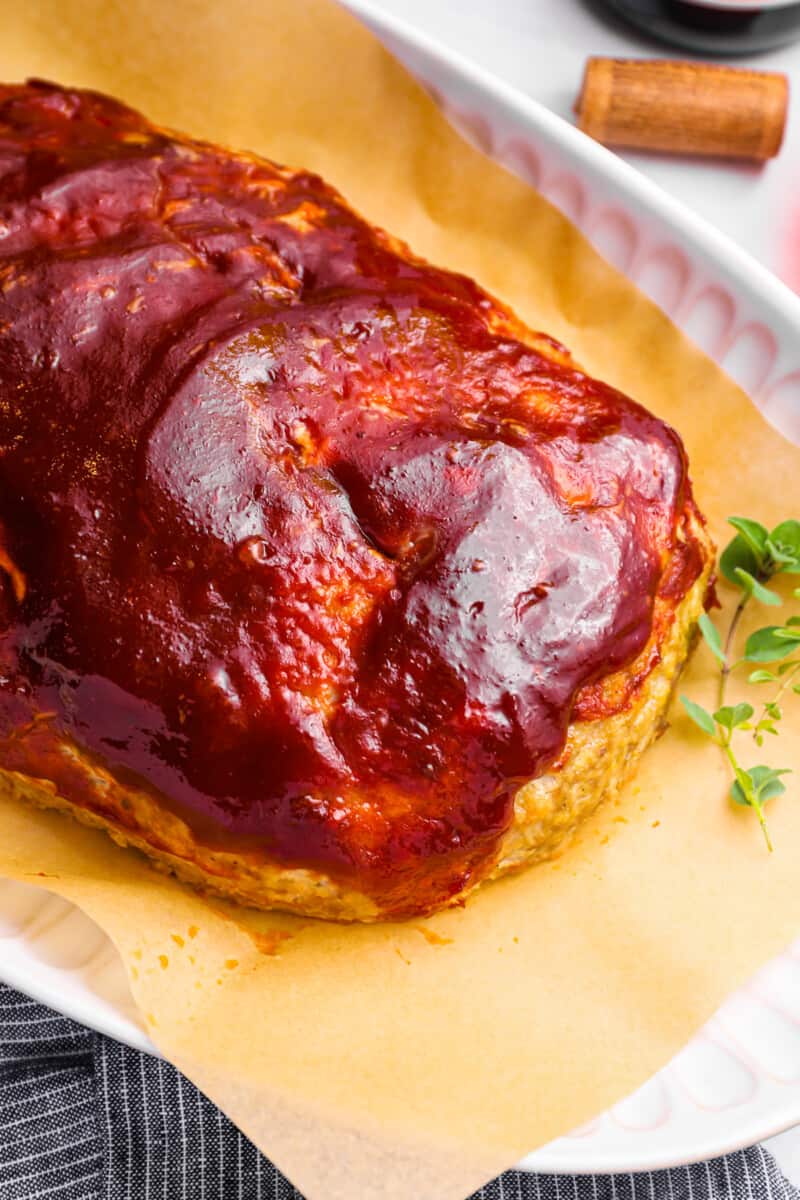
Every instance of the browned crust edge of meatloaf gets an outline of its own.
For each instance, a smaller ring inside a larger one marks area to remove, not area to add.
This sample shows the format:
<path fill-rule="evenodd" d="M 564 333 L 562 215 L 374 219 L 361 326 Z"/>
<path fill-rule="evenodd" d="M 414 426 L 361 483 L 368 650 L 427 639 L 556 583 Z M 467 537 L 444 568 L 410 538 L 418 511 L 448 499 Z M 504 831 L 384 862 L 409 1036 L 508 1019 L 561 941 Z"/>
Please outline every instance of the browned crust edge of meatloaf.
<path fill-rule="evenodd" d="M 565 749 L 548 772 L 524 785 L 516 794 L 513 820 L 482 876 L 471 880 L 447 905 L 459 904 L 487 880 L 561 854 L 582 822 L 602 803 L 614 798 L 632 775 L 643 752 L 663 730 L 672 693 L 692 647 L 697 621 L 703 608 L 714 559 L 711 543 L 698 519 L 694 531 L 707 553 L 703 573 L 675 608 L 670 626 L 660 641 L 657 664 L 643 677 L 627 707 L 606 718 L 571 722 Z M 42 807 L 67 813 L 87 825 L 105 830 L 119 845 L 143 851 L 155 866 L 202 890 L 262 910 L 276 909 L 308 916 L 345 921 L 374 921 L 393 917 L 367 895 L 319 870 L 288 867 L 281 863 L 204 846 L 181 818 L 164 807 L 148 792 L 124 786 L 66 740 L 61 752 L 79 764 L 92 788 L 97 807 L 91 811 L 58 794 L 52 782 L 0 769 L 0 786 L 5 793 Z"/>

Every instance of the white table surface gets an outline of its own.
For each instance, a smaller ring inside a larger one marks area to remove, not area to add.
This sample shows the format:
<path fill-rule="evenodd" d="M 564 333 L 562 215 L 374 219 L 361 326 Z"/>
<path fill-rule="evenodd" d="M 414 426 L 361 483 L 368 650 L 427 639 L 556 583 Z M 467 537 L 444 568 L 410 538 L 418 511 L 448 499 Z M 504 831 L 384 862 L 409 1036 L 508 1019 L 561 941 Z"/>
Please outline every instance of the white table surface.
<path fill-rule="evenodd" d="M 412 23 L 513 84 L 564 117 L 570 118 L 588 54 L 646 57 L 687 57 L 681 50 L 671 51 L 615 23 L 607 23 L 582 0 L 371 0 L 377 6 Z M 764 167 L 634 154 L 625 157 L 659 184 L 735 239 L 789 284 L 800 292 L 800 41 L 791 47 L 729 62 L 785 71 L 797 85 L 792 100 L 788 127 L 781 155 Z M 800 1126 L 765 1143 L 789 1178 L 800 1186 L 800 1130 Z"/>

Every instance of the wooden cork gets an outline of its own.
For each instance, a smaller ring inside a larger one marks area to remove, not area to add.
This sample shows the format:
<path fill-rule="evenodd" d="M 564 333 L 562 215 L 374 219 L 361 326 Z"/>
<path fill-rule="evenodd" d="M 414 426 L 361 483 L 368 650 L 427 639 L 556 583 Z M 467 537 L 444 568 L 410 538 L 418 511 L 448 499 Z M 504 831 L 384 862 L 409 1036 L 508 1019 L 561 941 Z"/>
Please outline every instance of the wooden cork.
<path fill-rule="evenodd" d="M 786 122 L 789 88 L 785 74 L 682 61 L 623 60 L 595 57 L 588 60 L 576 108 L 579 127 L 593 138 L 608 145 L 693 155 L 719 156 L 762 161 L 775 156 L 781 147 Z"/>

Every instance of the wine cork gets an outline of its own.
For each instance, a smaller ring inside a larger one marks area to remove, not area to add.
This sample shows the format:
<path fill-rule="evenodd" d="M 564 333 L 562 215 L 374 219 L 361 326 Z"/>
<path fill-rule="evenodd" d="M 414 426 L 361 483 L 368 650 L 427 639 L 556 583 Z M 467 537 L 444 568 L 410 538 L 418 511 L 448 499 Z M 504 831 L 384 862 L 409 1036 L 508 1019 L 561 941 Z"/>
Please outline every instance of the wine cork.
<path fill-rule="evenodd" d="M 694 155 L 718 156 L 762 161 L 775 156 L 781 147 L 786 121 L 789 87 L 785 74 L 684 61 L 623 60 L 595 57 L 588 60 L 576 108 L 579 127 L 593 138 L 608 145 Z"/>

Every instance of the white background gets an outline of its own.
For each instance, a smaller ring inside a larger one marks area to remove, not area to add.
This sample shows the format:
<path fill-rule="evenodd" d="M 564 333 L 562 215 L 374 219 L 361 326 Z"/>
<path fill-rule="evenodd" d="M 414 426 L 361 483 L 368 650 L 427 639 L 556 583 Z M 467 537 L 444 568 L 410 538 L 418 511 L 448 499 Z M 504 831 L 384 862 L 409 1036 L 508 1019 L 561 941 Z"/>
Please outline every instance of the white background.
<path fill-rule="evenodd" d="M 685 52 L 661 47 L 615 22 L 603 20 L 584 0 L 372 0 L 373 4 L 412 23 L 535 98 L 569 120 L 587 56 L 687 57 Z M 762 167 L 634 154 L 625 157 L 659 184 L 735 239 L 800 292 L 800 45 L 728 62 L 784 71 L 797 83 L 797 95 L 793 97 L 783 150 L 777 159 Z M 766 1143 L 792 1181 L 800 1186 L 800 1127 Z"/>

